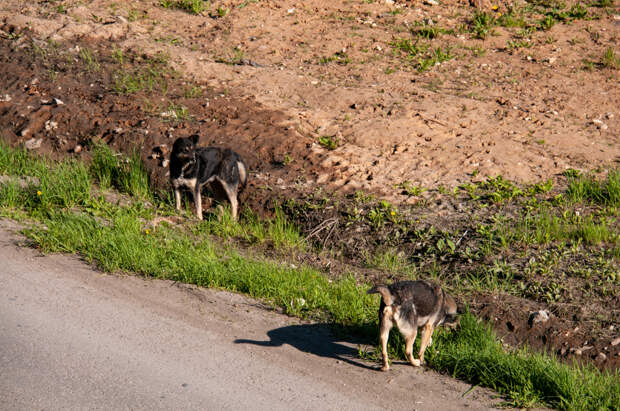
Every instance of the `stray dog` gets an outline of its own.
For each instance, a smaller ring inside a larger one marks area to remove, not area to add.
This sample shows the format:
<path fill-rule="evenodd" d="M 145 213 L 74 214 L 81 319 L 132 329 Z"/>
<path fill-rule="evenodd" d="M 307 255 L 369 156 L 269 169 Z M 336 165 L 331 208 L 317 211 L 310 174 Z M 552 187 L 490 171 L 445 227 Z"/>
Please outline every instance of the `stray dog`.
<path fill-rule="evenodd" d="M 389 333 L 395 322 L 405 341 L 405 352 L 410 363 L 414 366 L 419 366 L 424 363 L 424 352 L 430 342 L 435 327 L 444 323 L 453 328 L 457 323 L 457 307 L 454 299 L 443 291 L 439 285 L 426 281 L 421 280 L 398 282 L 387 286 L 379 285 L 369 289 L 368 294 L 377 293 L 381 294 L 381 302 L 379 311 L 380 329 L 380 339 L 382 348 L 383 364 L 382 371 L 389 371 L 389 363 L 387 349 Z M 423 327 L 419 355 L 419 359 L 413 359 L 413 346 L 419 327 Z"/>
<path fill-rule="evenodd" d="M 228 148 L 210 147 L 197 147 L 199 136 L 195 134 L 187 138 L 178 138 L 174 142 L 170 157 L 170 180 L 174 190 L 176 210 L 181 210 L 181 188 L 191 191 L 196 208 L 196 216 L 202 221 L 202 203 L 201 190 L 207 184 L 217 182 L 230 202 L 233 219 L 237 220 L 238 208 L 238 192 L 245 187 L 247 180 L 247 168 L 240 155 Z"/>

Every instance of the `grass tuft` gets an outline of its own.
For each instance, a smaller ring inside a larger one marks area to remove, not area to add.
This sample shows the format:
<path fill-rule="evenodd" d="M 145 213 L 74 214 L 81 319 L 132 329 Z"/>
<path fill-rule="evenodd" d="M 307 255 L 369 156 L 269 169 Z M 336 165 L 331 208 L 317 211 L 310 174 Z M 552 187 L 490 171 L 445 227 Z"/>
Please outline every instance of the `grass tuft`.
<path fill-rule="evenodd" d="M 567 191 L 567 195 L 573 202 L 587 202 L 616 207 L 620 207 L 620 168 L 609 171 L 605 180 L 599 181 L 590 175 L 582 175 L 578 173 L 569 173 L 569 186 Z"/>
<path fill-rule="evenodd" d="M 97 181 L 102 189 L 115 188 L 122 192 L 126 193 L 139 198 L 148 198 L 150 194 L 149 177 L 137 150 L 128 158 L 114 153 L 105 143 L 96 143 L 93 147 L 93 156 L 89 171 L 90 175 Z"/>

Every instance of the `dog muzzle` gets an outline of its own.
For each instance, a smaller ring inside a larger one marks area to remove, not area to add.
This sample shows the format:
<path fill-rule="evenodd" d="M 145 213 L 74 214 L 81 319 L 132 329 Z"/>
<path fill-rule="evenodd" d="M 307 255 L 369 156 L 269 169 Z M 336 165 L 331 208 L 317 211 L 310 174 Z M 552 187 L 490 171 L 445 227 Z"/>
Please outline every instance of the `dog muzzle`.
<path fill-rule="evenodd" d="M 456 314 L 452 314 L 450 315 L 446 315 L 445 320 L 444 318 L 443 324 L 447 327 L 452 329 L 456 328 L 459 324 L 459 319 L 457 315 Z"/>

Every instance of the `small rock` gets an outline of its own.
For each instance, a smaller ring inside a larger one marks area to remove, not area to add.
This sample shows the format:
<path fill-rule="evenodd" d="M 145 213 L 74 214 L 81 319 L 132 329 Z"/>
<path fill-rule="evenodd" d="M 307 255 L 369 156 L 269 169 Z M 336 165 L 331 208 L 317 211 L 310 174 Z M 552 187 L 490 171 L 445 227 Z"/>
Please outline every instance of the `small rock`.
<path fill-rule="evenodd" d="M 177 118 L 177 115 L 175 111 L 174 110 L 170 110 L 170 111 L 160 113 L 160 116 L 166 118 Z"/>
<path fill-rule="evenodd" d="M 82 150 L 82 146 L 79 144 L 78 144 L 73 148 L 73 152 L 76 153 L 80 153 Z"/>
<path fill-rule="evenodd" d="M 618 337 L 616 338 L 609 343 L 613 346 L 617 346 L 616 345 L 620 344 L 620 337 Z"/>
<path fill-rule="evenodd" d="M 169 161 L 170 160 L 166 159 L 162 161 L 161 166 L 165 168 L 168 167 L 169 163 Z"/>
<path fill-rule="evenodd" d="M 57 129 L 58 125 L 58 123 L 54 121 L 48 120 L 45 124 L 45 130 L 47 131 L 51 131 Z"/>
<path fill-rule="evenodd" d="M 534 324 L 541 323 L 546 323 L 549 319 L 549 315 L 548 311 L 544 310 L 539 310 L 541 311 L 531 312 L 529 316 L 528 323 L 531 328 Z"/>
<path fill-rule="evenodd" d="M 612 119 L 614 118 L 614 114 L 610 112 L 606 113 L 605 117 L 608 119 Z"/>
<path fill-rule="evenodd" d="M 433 6 L 435 6 L 439 4 L 436 0 L 424 0 L 424 2 L 422 2 L 426 5 Z"/>
<path fill-rule="evenodd" d="M 557 59 L 556 57 L 549 57 L 547 60 L 550 65 L 551 63 L 551 65 L 555 63 Z"/>
<path fill-rule="evenodd" d="M 592 124 L 596 125 L 598 129 L 605 130 L 609 127 L 601 120 L 599 119 L 594 119 L 593 121 L 592 119 Z"/>
<path fill-rule="evenodd" d="M 55 98 L 53 99 L 55 106 L 59 106 L 64 105 L 64 102 L 61 100 L 57 98 Z"/>
<path fill-rule="evenodd" d="M 12 97 L 8 94 L 3 95 L 5 96 L 0 96 L 0 102 L 10 102 L 12 99 Z"/>
<path fill-rule="evenodd" d="M 35 139 L 37 138 L 32 138 L 24 142 L 24 147 L 28 150 L 32 150 L 37 149 L 41 146 L 42 140 L 41 138 Z"/>
<path fill-rule="evenodd" d="M 607 357 L 605 353 L 599 352 L 595 359 L 596 362 L 602 362 L 606 361 Z"/>
<path fill-rule="evenodd" d="M 128 21 L 125 17 L 121 16 L 116 16 L 116 20 L 117 19 L 119 23 L 124 24 L 128 24 Z"/>

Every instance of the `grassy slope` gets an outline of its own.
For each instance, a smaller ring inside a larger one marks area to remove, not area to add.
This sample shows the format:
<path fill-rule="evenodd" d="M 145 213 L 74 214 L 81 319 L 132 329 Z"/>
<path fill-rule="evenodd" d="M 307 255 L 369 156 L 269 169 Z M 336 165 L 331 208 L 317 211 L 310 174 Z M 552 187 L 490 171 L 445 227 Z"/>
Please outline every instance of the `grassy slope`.
<path fill-rule="evenodd" d="M 96 147 L 94 161 L 90 166 L 71 160 L 56 163 L 31 157 L 24 152 L 0 144 L 0 174 L 35 177 L 21 186 L 16 178 L 0 185 L 0 214 L 25 221 L 30 227 L 23 232 L 43 251 L 78 253 L 105 271 L 123 270 L 153 277 L 170 279 L 245 293 L 283 308 L 288 314 L 328 322 L 347 332 L 375 333 L 378 301 L 365 294 L 368 284 L 358 284 L 352 274 L 333 281 L 312 268 L 297 268 L 256 257 L 246 257 L 213 241 L 213 234 L 235 234 L 256 242 L 271 241 L 279 247 L 299 247 L 303 240 L 281 215 L 273 221 L 262 222 L 250 215 L 245 215 L 245 227 L 225 219 L 178 227 L 164 223 L 152 225 L 153 217 L 174 214 L 169 201 L 157 199 L 150 193 L 144 171 L 136 157 L 124 162 L 103 146 Z M 490 387 L 505 395 L 516 406 L 546 405 L 564 409 L 617 409 L 620 403 L 620 374 L 603 373 L 591 367 L 563 364 L 553 357 L 523 349 L 514 351 L 504 348 L 490 328 L 468 313 L 463 316 L 460 330 L 454 333 L 440 331 L 426 358 L 430 366 L 472 383 Z M 94 187 L 95 181 L 99 186 L 113 187 L 132 197 L 128 206 L 115 205 L 105 200 Z M 587 189 L 574 191 L 574 195 L 591 190 L 611 199 L 616 193 L 609 183 L 602 186 L 596 181 L 584 182 Z M 393 354 L 402 356 L 402 340 L 392 337 L 390 350 Z"/>

